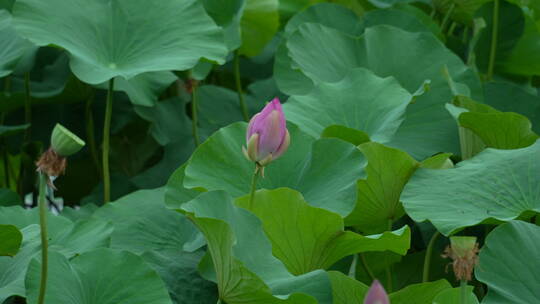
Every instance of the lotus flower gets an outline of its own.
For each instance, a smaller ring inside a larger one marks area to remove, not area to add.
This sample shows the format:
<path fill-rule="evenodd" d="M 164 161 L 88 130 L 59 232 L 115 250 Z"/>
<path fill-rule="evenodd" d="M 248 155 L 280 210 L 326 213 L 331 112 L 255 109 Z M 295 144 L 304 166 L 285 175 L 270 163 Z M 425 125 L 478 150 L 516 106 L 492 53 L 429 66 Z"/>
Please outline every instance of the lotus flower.
<path fill-rule="evenodd" d="M 387 294 L 383 287 L 378 280 L 374 280 L 364 300 L 364 304 L 390 304 L 389 299 Z"/>
<path fill-rule="evenodd" d="M 272 161 L 280 157 L 288 148 L 290 141 L 290 136 L 286 126 L 286 120 L 280 102 L 278 98 L 274 98 L 271 102 L 266 105 L 262 111 L 253 116 L 249 123 L 246 136 L 247 149 L 243 147 L 243 151 L 248 160 L 255 162 L 258 167 L 264 167 Z"/>

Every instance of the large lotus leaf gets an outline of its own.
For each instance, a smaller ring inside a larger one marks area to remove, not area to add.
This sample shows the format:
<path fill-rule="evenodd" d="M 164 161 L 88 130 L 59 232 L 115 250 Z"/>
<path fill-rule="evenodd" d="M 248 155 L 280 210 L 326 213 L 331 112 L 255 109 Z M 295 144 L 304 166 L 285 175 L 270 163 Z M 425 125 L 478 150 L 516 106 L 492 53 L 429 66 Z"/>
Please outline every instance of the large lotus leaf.
<path fill-rule="evenodd" d="M 22 239 L 22 235 L 20 231 L 15 226 L 11 225 L 0 225 L 0 239 L 3 241 L 0 244 L 0 256 L 14 256 L 18 252 L 21 245 Z"/>
<path fill-rule="evenodd" d="M 412 6 L 404 5 L 399 8 L 392 8 L 376 10 L 371 10 L 362 16 L 363 26 L 366 28 L 378 25 L 382 25 L 384 24 L 394 26 L 410 32 L 429 32 L 440 38 L 444 37 L 442 36 L 440 27 L 426 14 L 421 10 Z"/>
<path fill-rule="evenodd" d="M 461 288 L 450 288 L 442 291 L 434 298 L 432 304 L 453 304 L 461 302 Z M 480 304 L 476 296 L 473 292 L 473 287 L 468 285 L 467 290 L 467 304 Z"/>
<path fill-rule="evenodd" d="M 0 206 L 16 206 L 21 204 L 22 202 L 20 196 L 15 192 L 9 189 L 5 188 L 0 188 Z"/>
<path fill-rule="evenodd" d="M 412 95 L 402 88 L 393 77 L 380 78 L 368 70 L 361 68 L 354 70 L 339 82 L 318 84 L 308 95 L 298 96 L 292 96 L 283 107 L 288 120 L 294 123 L 312 136 L 318 137 L 326 127 L 337 124 L 366 132 L 373 141 L 386 142 L 392 138 L 403 120 L 406 109 L 412 99 Z"/>
<path fill-rule="evenodd" d="M 488 148 L 471 159 L 461 162 L 453 169 L 438 170 L 422 169 L 417 170 L 406 186 L 401 198 L 407 214 L 417 222 L 428 220 L 432 222 L 442 234 L 448 235 L 460 228 L 474 225 L 491 218 L 503 221 L 508 221 L 516 218 L 526 211 L 540 211 L 540 203 L 538 183 L 540 176 L 540 140 L 534 144 L 525 148 L 513 150 L 499 150 Z"/>
<path fill-rule="evenodd" d="M 330 271 L 329 274 L 332 284 L 333 304 L 355 304 L 362 303 L 364 298 L 368 291 L 369 287 L 366 285 L 340 272 L 336 271 Z"/>
<path fill-rule="evenodd" d="M 148 266 L 141 257 L 126 251 L 117 251 L 110 249 L 100 249 L 88 252 L 69 260 L 64 256 L 54 251 L 49 253 L 49 271 L 44 303 L 53 304 L 115 304 L 119 303 L 146 304 L 167 304 L 172 303 L 164 284 L 155 271 Z M 41 272 L 40 273 L 41 263 L 38 259 L 34 259 L 29 266 L 26 278 L 27 297 L 30 303 L 37 303 L 39 291 Z"/>
<path fill-rule="evenodd" d="M 37 48 L 34 44 L 20 36 L 13 27 L 12 17 L 8 11 L 0 9 L 0 77 L 6 76 L 12 73 L 19 63 L 20 61 L 29 56 L 33 56 Z"/>
<path fill-rule="evenodd" d="M 76 0 L 67 2 L 59 0 L 45 2 L 37 0 L 18 0 L 13 9 L 17 30 L 38 45 L 56 44 L 68 50 L 72 55 L 71 66 L 72 70 L 81 80 L 93 84 L 101 83 L 114 77 L 121 76 L 128 79 L 144 72 L 168 70 L 185 70 L 195 66 L 200 58 L 206 58 L 223 64 L 227 52 L 220 29 L 206 13 L 201 2 L 194 0 L 165 0 L 155 3 L 144 0 L 120 0 L 114 1 L 88 0 Z"/>
<path fill-rule="evenodd" d="M 485 244 L 480 253 L 480 262 L 475 271 L 476 278 L 488 286 L 488 292 L 482 303 L 488 304 L 511 303 L 538 303 L 540 299 L 540 289 L 536 287 L 540 281 L 540 275 L 537 270 L 540 266 L 538 255 L 540 251 L 540 227 L 521 221 L 512 221 L 494 229 L 487 237 Z"/>
<path fill-rule="evenodd" d="M 460 126 L 470 130 L 480 138 L 487 147 L 499 149 L 514 149 L 523 148 L 531 145 L 538 139 L 538 135 L 531 130 L 531 123 L 526 117 L 519 114 L 510 112 L 502 113 L 483 113 L 467 112 L 461 114 L 458 119 Z"/>
<path fill-rule="evenodd" d="M 355 37 L 334 29 L 319 24 L 304 23 L 283 43 L 276 56 L 275 74 L 281 89 L 286 93 L 293 93 L 307 94 L 315 84 L 323 82 L 339 82 L 355 67 L 366 67 L 381 77 L 394 76 L 402 86 L 410 92 L 415 92 L 427 79 L 431 80 L 430 89 L 407 108 L 406 118 L 394 138 L 391 145 L 409 152 L 414 158 L 424 158 L 441 151 L 456 152 L 459 147 L 457 133 L 453 119 L 446 111 L 444 104 L 452 99 L 452 94 L 446 80 L 441 73 L 443 67 L 447 66 L 453 79 L 470 87 L 473 97 L 481 101 L 481 87 L 476 75 L 454 54 L 443 45 L 436 37 L 429 33 L 410 33 L 394 27 L 383 25 L 367 28 L 364 35 Z M 292 85 L 283 87 L 281 79 Z"/>
<path fill-rule="evenodd" d="M 144 119 L 152 123 L 151 125 L 150 132 L 156 141 L 161 145 L 165 146 L 178 141 L 187 136 L 191 136 L 191 126 L 190 121 L 186 114 L 186 100 L 183 98 L 174 97 L 157 102 L 153 107 L 143 107 L 139 106 L 135 107 L 135 112 Z"/>
<path fill-rule="evenodd" d="M 358 16 L 344 6 L 332 3 L 321 3 L 319 4 L 313 5 L 302 11 L 297 14 L 287 22 L 284 32 L 285 37 L 289 36 L 297 30 L 299 26 L 305 23 L 318 23 L 352 35 L 359 35 L 363 32 L 364 28 Z"/>
<path fill-rule="evenodd" d="M 517 84 L 510 82 L 496 81 L 484 84 L 485 103 L 500 111 L 507 112 L 515 112 L 525 116 L 532 122 L 532 128 L 536 133 L 540 133 L 540 98 L 533 89 L 533 91 L 527 90 Z"/>
<path fill-rule="evenodd" d="M 356 206 L 352 213 L 347 217 L 345 222 L 347 226 L 352 226 L 365 233 L 378 233 L 388 230 L 390 223 L 398 219 L 405 214 L 400 201 L 400 196 L 403 189 L 409 179 L 418 167 L 437 169 L 449 167 L 448 160 L 449 154 L 440 154 L 425 160 L 420 163 L 415 160 L 405 152 L 373 142 L 368 142 L 360 145 L 359 149 L 368 160 L 368 164 L 365 168 L 368 178 L 358 181 L 358 193 Z"/>
<path fill-rule="evenodd" d="M 366 142 L 370 141 L 369 135 L 362 131 L 354 129 L 339 125 L 331 125 L 323 130 L 321 134 L 321 138 L 337 138 L 343 140 L 352 144 L 356 146 Z"/>
<path fill-rule="evenodd" d="M 66 223 L 61 230 L 49 231 L 49 246 L 50 250 L 54 250 L 70 258 L 76 255 L 98 248 L 109 246 L 111 234 L 113 229 L 112 224 L 96 219 L 79 221 L 74 223 L 62 217 L 56 217 L 63 219 Z M 39 255 L 41 249 L 40 232 L 39 225 L 27 225 L 21 230 L 23 234 L 23 240 L 21 248 L 19 252 L 14 258 L 8 257 L 0 257 L 0 303 L 7 298 L 14 295 L 25 296 L 24 280 L 27 268 L 32 258 Z M 49 216 L 48 223 L 52 222 Z"/>
<path fill-rule="evenodd" d="M 263 230 L 261 223 L 256 216 L 244 209 L 235 206 L 230 195 L 223 191 L 213 191 L 202 194 L 193 200 L 183 205 L 180 211 L 186 212 L 206 237 L 219 289 L 220 298 L 227 303 L 233 304 L 240 303 L 310 303 L 332 303 L 329 277 L 326 272 L 319 270 L 299 276 L 295 276 L 288 272 L 284 264 L 272 255 L 272 245 Z M 276 298 L 273 294 L 280 295 L 280 299 Z"/>
<path fill-rule="evenodd" d="M 508 57 L 512 54 L 516 44 L 523 39 L 525 24 L 524 14 L 521 8 L 506 1 L 499 1 L 499 9 L 497 35 L 497 42 L 495 50 L 495 54 L 494 71 L 503 71 L 508 68 L 512 69 L 512 65 L 507 63 Z M 494 1 L 481 0 L 487 2 L 478 10 L 476 18 L 483 18 L 486 23 L 485 29 L 479 34 L 479 38 L 475 48 L 475 55 L 477 66 L 483 72 L 487 72 L 490 58 L 492 34 L 494 26 L 493 19 L 494 5 Z M 528 62 L 528 64 L 534 65 L 534 59 Z M 527 60 L 520 59 L 522 62 Z"/>
<path fill-rule="evenodd" d="M 197 229 L 182 215 L 165 207 L 164 198 L 164 188 L 136 191 L 114 202 L 109 203 L 98 209 L 92 217 L 110 221 L 114 223 L 114 231 L 111 237 L 111 248 L 126 250 L 139 254 L 151 250 L 175 250 L 180 251 L 185 248 L 196 249 L 204 244 Z"/>
<path fill-rule="evenodd" d="M 281 187 L 287 187 L 300 191 L 308 202 L 313 206 L 320 207 L 345 216 L 351 212 L 354 206 L 355 196 L 356 180 L 363 176 L 363 157 L 354 145 L 334 138 L 327 138 L 315 140 L 310 136 L 302 132 L 295 125 L 289 125 L 291 140 L 290 147 L 285 154 L 265 168 L 265 177 L 259 179 L 258 187 L 269 189 Z M 250 189 L 250 183 L 255 167 L 254 163 L 247 161 L 240 148 L 245 144 L 246 123 L 235 123 L 218 131 L 196 149 L 185 170 L 184 187 L 189 188 L 201 187 L 210 190 L 225 190 L 234 197 L 242 196 L 248 193 Z"/>
<path fill-rule="evenodd" d="M 166 71 L 160 72 L 152 72 L 140 74 L 128 80 L 122 77 L 115 77 L 115 90 L 120 91 L 125 91 L 134 105 L 146 106 L 149 107 L 154 106 L 159 99 L 160 94 L 176 80 L 178 79 L 172 72 Z M 107 84 L 105 84 L 101 87 L 106 88 Z"/>
<path fill-rule="evenodd" d="M 145 252 L 142 256 L 149 265 L 156 270 L 167 286 L 173 302 L 179 304 L 215 304 L 217 301 L 217 286 L 212 282 L 204 280 L 198 273 L 197 266 L 202 256 L 203 251 L 189 252 L 179 251 L 175 249 L 170 250 L 162 250 Z"/>
<path fill-rule="evenodd" d="M 390 300 L 392 304 L 407 304 L 411 303 L 418 304 L 432 304 L 434 298 L 441 292 L 452 287 L 449 282 L 443 279 L 437 281 L 414 284 L 408 286 L 394 293 L 390 294 Z M 410 300 L 415 299 L 412 301 Z"/>
<path fill-rule="evenodd" d="M 253 212 L 261 221 L 265 232 L 271 241 L 274 255 L 282 261 L 290 272 L 296 275 L 304 274 L 317 269 L 327 269 L 340 259 L 355 253 L 371 251 L 390 251 L 405 255 L 410 245 L 410 229 L 406 226 L 394 232 L 385 232 L 384 234 L 364 236 L 350 231 L 344 231 L 343 219 L 339 215 L 326 210 L 310 206 L 304 200 L 301 194 L 293 190 L 285 188 L 271 190 L 261 190 L 256 193 L 254 203 L 250 206 L 248 196 L 240 198 L 237 204 Z"/>
<path fill-rule="evenodd" d="M 445 280 L 439 280 L 437 281 L 410 285 L 407 287 L 396 292 L 390 294 L 389 297 L 392 304 L 431 304 L 436 295 L 445 290 L 451 288 L 451 285 Z M 334 304 L 354 304 L 363 303 L 363 300 L 368 290 L 368 286 L 358 281 L 339 272 L 333 271 L 329 273 L 331 278 L 334 298 Z"/>
<path fill-rule="evenodd" d="M 540 36 L 540 29 L 539 29 L 536 21 L 529 16 L 525 15 L 525 26 L 523 35 L 518 41 L 503 64 L 502 69 L 506 72 L 512 73 L 520 75 L 532 76 L 540 74 L 540 65 L 538 61 L 540 57 L 538 54 L 540 50 L 538 43 Z"/>
<path fill-rule="evenodd" d="M 242 17 L 240 21 L 242 41 L 242 45 L 239 50 L 239 53 L 249 56 L 254 56 L 259 54 L 270 40 L 273 38 L 279 27 L 279 15 L 278 8 L 279 4 L 278 0 L 245 0 Z"/>
<path fill-rule="evenodd" d="M 217 24 L 223 28 L 224 41 L 229 50 L 234 50 L 241 46 L 240 22 L 241 14 L 245 0 L 231 0 L 227 1 L 217 0 L 201 0 L 207 12 Z"/>
<path fill-rule="evenodd" d="M 9 207 L 0 207 L 0 223 L 4 224 L 13 225 L 19 229 L 23 229 L 23 228 L 33 224 L 39 224 L 39 212 L 38 208 L 25 209 L 20 206 L 13 206 Z M 54 235 L 63 231 L 73 223 L 69 220 L 60 216 L 56 216 L 49 212 L 47 214 L 47 220 L 49 233 Z"/>

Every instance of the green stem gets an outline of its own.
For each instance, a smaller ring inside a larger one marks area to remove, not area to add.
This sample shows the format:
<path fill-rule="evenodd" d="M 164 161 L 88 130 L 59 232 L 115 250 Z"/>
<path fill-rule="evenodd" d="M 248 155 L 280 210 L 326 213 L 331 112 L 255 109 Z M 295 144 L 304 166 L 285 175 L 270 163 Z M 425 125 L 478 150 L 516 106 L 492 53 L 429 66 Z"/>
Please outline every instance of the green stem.
<path fill-rule="evenodd" d="M 7 149 L 2 140 L 2 146 L 4 146 L 3 151 L 4 172 L 5 182 L 5 188 L 10 188 L 10 183 L 9 164 L 9 158 Z"/>
<path fill-rule="evenodd" d="M 457 27 L 457 23 L 453 21 L 451 24 L 447 33 L 447 36 L 452 36 L 454 32 L 456 27 Z"/>
<path fill-rule="evenodd" d="M 198 132 L 198 86 L 197 84 L 193 84 L 192 89 L 192 100 L 191 104 L 192 118 L 192 132 L 194 140 L 195 146 L 197 147 L 200 143 Z"/>
<path fill-rule="evenodd" d="M 30 85 L 30 75 L 28 71 L 24 76 L 24 80 L 25 100 L 25 123 L 27 124 L 31 124 L 31 113 L 32 115 L 31 106 Z M 29 140 L 31 136 L 31 128 L 27 128 L 24 135 L 25 141 L 25 142 Z"/>
<path fill-rule="evenodd" d="M 353 254 L 353 258 L 349 271 L 348 276 L 352 278 L 356 278 L 356 271 L 358 259 L 358 255 L 360 254 Z"/>
<path fill-rule="evenodd" d="M 467 281 L 465 280 L 461 280 L 460 285 L 460 304 L 467 304 Z"/>
<path fill-rule="evenodd" d="M 262 168 L 260 168 L 257 164 L 253 174 L 251 184 L 250 194 L 249 201 L 249 207 L 250 211 L 253 207 L 253 204 L 255 196 L 256 189 L 257 187 L 257 183 L 258 177 Z"/>
<path fill-rule="evenodd" d="M 428 282 L 429 280 L 429 273 L 432 254 L 434 244 L 436 240 L 440 234 L 437 230 L 431 238 L 428 244 L 424 261 L 423 270 L 422 282 Z"/>
<path fill-rule="evenodd" d="M 40 290 L 39 288 L 38 304 L 43 304 L 44 302 L 46 287 L 47 283 L 48 267 L 48 244 L 47 221 L 47 203 L 46 198 L 47 184 L 46 180 L 47 176 L 40 172 L 39 175 L 39 196 L 38 200 L 39 210 L 40 225 L 41 235 L 41 250 L 42 256 L 41 271 Z"/>
<path fill-rule="evenodd" d="M 114 89 L 114 78 L 110 78 L 109 83 L 106 104 L 106 108 L 104 121 L 103 136 L 102 152 L 103 172 L 104 196 L 104 203 L 110 202 L 110 182 L 109 159 L 110 131 L 111 120 L 112 116 L 112 108 Z"/>
<path fill-rule="evenodd" d="M 363 266 L 367 274 L 370 276 L 371 280 L 375 280 L 376 279 L 373 273 L 369 267 L 365 258 L 364 254 L 360 253 L 359 256 Z"/>
<path fill-rule="evenodd" d="M 220 298 L 218 298 L 218 300 L 216 304 L 221 304 L 222 302 Z"/>
<path fill-rule="evenodd" d="M 234 67 L 234 74 L 237 92 L 238 94 L 241 111 L 245 121 L 249 121 L 249 115 L 246 103 L 244 97 L 242 89 L 242 86 L 240 72 L 240 60 L 238 51 L 236 51 L 235 50 L 233 63 Z"/>
<path fill-rule="evenodd" d="M 101 175 L 101 171 L 98 154 L 94 131 L 94 122 L 92 109 L 92 105 L 94 98 L 94 92 L 92 88 L 90 94 L 86 102 L 85 112 L 86 124 L 86 134 L 88 145 L 92 159 L 94 163 L 98 175 Z"/>
<path fill-rule="evenodd" d="M 441 26 L 441 31 L 444 32 L 444 28 L 445 29 L 448 22 L 455 8 L 455 3 L 452 3 L 449 9 L 446 13 L 442 21 Z"/>
<path fill-rule="evenodd" d="M 499 0 L 494 0 L 493 17 L 493 23 L 490 52 L 489 62 L 487 74 L 487 79 L 491 81 L 493 74 L 496 55 L 496 50 L 498 35 L 498 29 L 499 7 Z"/>
<path fill-rule="evenodd" d="M 392 266 L 390 263 L 386 269 L 387 283 L 387 289 L 388 293 L 391 293 L 393 290 L 392 270 Z M 393 222 L 392 219 L 388 219 L 388 231 L 392 232 L 392 226 Z"/>

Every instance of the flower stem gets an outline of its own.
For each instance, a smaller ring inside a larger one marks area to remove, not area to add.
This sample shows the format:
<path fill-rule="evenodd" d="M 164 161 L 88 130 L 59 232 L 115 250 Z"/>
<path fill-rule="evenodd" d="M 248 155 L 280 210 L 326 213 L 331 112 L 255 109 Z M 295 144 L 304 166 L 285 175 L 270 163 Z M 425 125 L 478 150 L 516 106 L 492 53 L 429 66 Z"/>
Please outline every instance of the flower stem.
<path fill-rule="evenodd" d="M 460 304 L 467 304 L 467 281 L 465 280 L 461 280 L 460 285 Z"/>
<path fill-rule="evenodd" d="M 257 187 L 257 183 L 258 177 L 262 168 L 260 168 L 257 164 L 253 174 L 251 183 L 251 187 L 249 201 L 249 207 L 250 211 L 253 207 L 253 204 L 255 196 L 256 189 Z"/>
<path fill-rule="evenodd" d="M 353 254 L 353 259 L 350 266 L 348 276 L 352 278 L 356 278 L 356 270 L 358 259 L 358 255 L 360 254 Z"/>
<path fill-rule="evenodd" d="M 496 56 L 496 50 L 498 35 L 498 29 L 499 7 L 499 0 L 494 0 L 493 15 L 492 26 L 492 32 L 489 61 L 487 75 L 487 80 L 491 80 L 493 75 Z"/>
<path fill-rule="evenodd" d="M 370 276 L 371 280 L 375 280 L 376 279 L 373 273 L 369 267 L 369 266 L 365 258 L 364 254 L 360 253 L 359 252 L 359 256 L 363 266 L 367 274 Z"/>
<path fill-rule="evenodd" d="M 47 283 L 48 267 L 48 244 L 47 221 L 47 207 L 46 194 L 47 188 L 46 175 L 40 172 L 39 175 L 39 195 L 38 199 L 39 211 L 40 224 L 41 236 L 41 251 L 42 255 L 40 287 L 39 291 L 38 304 L 43 304 L 44 302 L 46 287 Z"/>
<path fill-rule="evenodd" d="M 104 196 L 104 203 L 110 202 L 110 182 L 109 159 L 110 135 L 110 129 L 112 114 L 112 108 L 114 89 L 114 78 L 110 78 L 109 83 L 106 104 L 104 123 L 103 133 L 102 156 L 103 174 Z"/>
<path fill-rule="evenodd" d="M 192 99 L 191 103 L 192 121 L 192 132 L 194 140 L 195 146 L 199 146 L 200 142 L 197 124 L 198 126 L 198 84 L 194 83 L 192 87 Z"/>
<path fill-rule="evenodd" d="M 92 105 L 94 98 L 94 92 L 92 88 L 86 103 L 85 109 L 86 131 L 86 136 L 89 147 L 89 150 L 97 172 L 99 177 L 101 174 L 101 169 L 99 163 L 98 152 L 96 147 L 96 143 L 94 131 L 94 122 L 92 109 Z"/>
<path fill-rule="evenodd" d="M 238 94 L 240 106 L 244 120 L 249 122 L 249 115 L 246 103 L 244 97 L 242 87 L 240 72 L 240 64 L 239 55 L 238 51 L 235 51 L 234 56 L 233 64 L 234 68 L 234 74 L 237 92 Z"/>
<path fill-rule="evenodd" d="M 392 266 L 390 263 L 386 269 L 387 283 L 387 289 L 388 293 L 391 293 L 393 291 Z M 392 232 L 392 226 L 393 222 L 392 219 L 388 219 L 388 231 Z"/>
<path fill-rule="evenodd" d="M 428 282 L 429 280 L 429 273 L 432 254 L 434 244 L 436 240 L 440 234 L 437 230 L 431 238 L 428 244 L 424 261 L 423 270 L 422 282 Z"/>
<path fill-rule="evenodd" d="M 24 76 L 24 80 L 25 100 L 25 124 L 31 124 L 31 119 L 32 115 L 31 106 L 30 84 L 30 75 L 28 71 Z M 31 127 L 27 128 L 24 135 L 25 141 L 26 143 L 31 137 Z"/>
<path fill-rule="evenodd" d="M 455 8 L 455 3 L 452 3 L 450 7 L 446 13 L 442 21 L 440 28 L 441 28 L 441 32 L 445 32 L 444 31 L 449 20 Z"/>

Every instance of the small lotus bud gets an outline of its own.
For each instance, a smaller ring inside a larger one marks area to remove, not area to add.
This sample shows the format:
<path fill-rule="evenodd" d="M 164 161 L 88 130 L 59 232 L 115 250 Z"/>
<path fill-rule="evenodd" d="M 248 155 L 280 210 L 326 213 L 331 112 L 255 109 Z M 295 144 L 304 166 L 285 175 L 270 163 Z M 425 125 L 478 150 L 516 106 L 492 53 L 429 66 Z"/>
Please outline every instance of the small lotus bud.
<path fill-rule="evenodd" d="M 450 237 L 450 246 L 446 248 L 445 253 L 443 257 L 451 258 L 453 261 L 452 263 L 453 269 L 456 279 L 470 281 L 472 277 L 472 273 L 475 266 L 478 262 L 478 245 L 476 242 L 476 237 L 453 236 L 455 237 Z"/>
<path fill-rule="evenodd" d="M 53 130 L 51 138 L 51 145 L 52 149 L 56 151 L 60 156 L 66 157 L 74 154 L 84 147 L 85 142 L 60 124 L 56 124 L 55 128 Z"/>
<path fill-rule="evenodd" d="M 286 120 L 280 102 L 278 98 L 274 98 L 261 112 L 253 116 L 249 123 L 246 135 L 247 149 L 243 147 L 244 155 L 251 161 L 256 162 L 258 166 L 263 167 L 272 161 L 280 157 L 288 148 L 290 141 L 290 136 L 286 126 Z"/>
<path fill-rule="evenodd" d="M 51 138 L 51 146 L 40 158 L 36 163 L 37 171 L 44 173 L 49 177 L 48 182 L 53 189 L 55 188 L 52 182 L 54 178 L 64 173 L 67 164 L 66 157 L 72 155 L 80 150 L 85 144 L 85 142 L 58 123 L 53 130 Z"/>
<path fill-rule="evenodd" d="M 378 280 L 374 280 L 364 300 L 364 304 L 389 304 L 390 302 L 387 294 L 383 287 Z"/>

